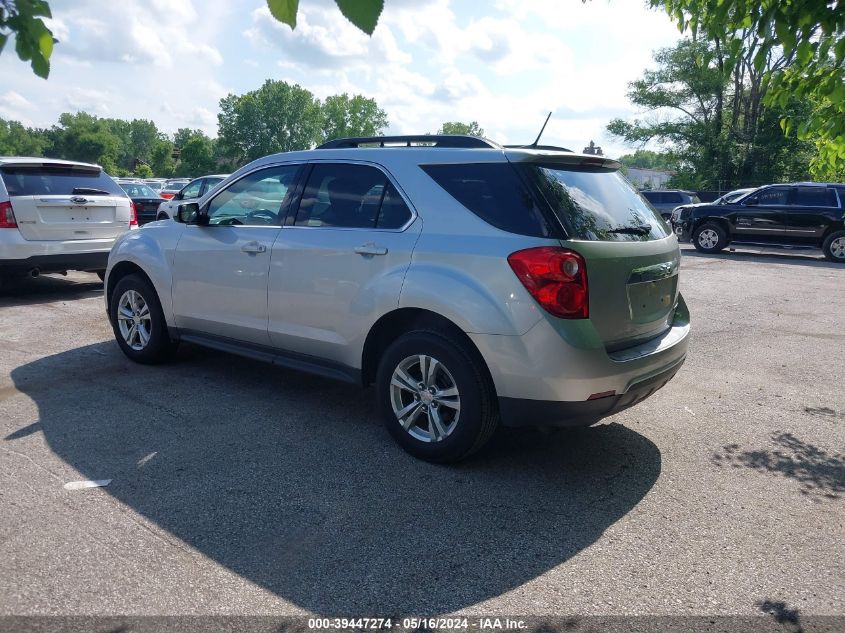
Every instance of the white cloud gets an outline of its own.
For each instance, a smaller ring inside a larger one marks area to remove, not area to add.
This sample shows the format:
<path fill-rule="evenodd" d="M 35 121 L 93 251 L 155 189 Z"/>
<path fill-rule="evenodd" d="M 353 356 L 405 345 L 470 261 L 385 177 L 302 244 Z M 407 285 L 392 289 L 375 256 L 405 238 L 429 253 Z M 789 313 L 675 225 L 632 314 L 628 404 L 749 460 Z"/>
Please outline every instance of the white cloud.
<path fill-rule="evenodd" d="M 10 120 L 15 120 L 20 122 L 25 125 L 29 126 L 32 124 L 27 113 L 32 107 L 31 102 L 19 93 L 13 90 L 10 90 L 0 95 L 0 117 Z"/>

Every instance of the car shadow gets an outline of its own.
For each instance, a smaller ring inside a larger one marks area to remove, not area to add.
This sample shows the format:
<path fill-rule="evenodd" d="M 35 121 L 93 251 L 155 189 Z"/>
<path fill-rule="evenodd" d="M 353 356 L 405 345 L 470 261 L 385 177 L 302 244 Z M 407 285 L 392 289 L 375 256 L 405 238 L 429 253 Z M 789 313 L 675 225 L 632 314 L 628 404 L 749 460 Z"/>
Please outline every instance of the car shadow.
<path fill-rule="evenodd" d="M 682 257 L 687 257 L 716 260 L 739 261 L 752 261 L 765 263 L 804 266 L 845 270 L 845 265 L 825 259 L 820 250 L 803 250 L 776 252 L 754 252 L 754 247 L 749 247 L 737 245 L 736 249 L 752 249 L 748 250 L 725 251 L 711 254 L 698 252 L 691 244 L 681 248 Z"/>
<path fill-rule="evenodd" d="M 26 278 L 10 287 L 0 287 L 0 308 L 18 306 L 33 305 L 58 301 L 82 299 L 92 297 L 101 296 L 103 292 L 103 283 L 93 274 L 75 275 L 72 279 L 59 275 L 41 275 L 36 278 Z"/>
<path fill-rule="evenodd" d="M 372 392 L 194 347 L 181 354 L 180 362 L 158 367 L 139 366 L 126 360 L 112 341 L 67 351 L 18 367 L 11 373 L 16 388 L 38 404 L 40 427 L 52 451 L 87 478 L 114 480 L 104 491 L 171 534 L 239 575 L 318 615 L 447 613 L 508 592 L 563 563 L 593 544 L 648 493 L 661 472 L 661 454 L 649 439 L 619 424 L 610 424 L 572 432 L 515 431 L 498 433 L 489 449 L 459 466 L 439 466 L 412 459 L 393 443 L 375 416 Z M 4 438 L 11 443 L 31 432 L 29 427 Z"/>

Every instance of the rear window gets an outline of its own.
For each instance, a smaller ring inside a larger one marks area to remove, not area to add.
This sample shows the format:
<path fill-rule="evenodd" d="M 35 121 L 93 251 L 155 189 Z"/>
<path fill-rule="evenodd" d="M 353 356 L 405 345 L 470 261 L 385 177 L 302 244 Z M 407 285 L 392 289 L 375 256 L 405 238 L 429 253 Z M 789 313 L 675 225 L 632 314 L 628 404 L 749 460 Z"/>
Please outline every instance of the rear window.
<path fill-rule="evenodd" d="M 465 207 L 490 224 L 505 231 L 525 235 L 544 237 L 552 236 L 553 231 L 536 200 L 510 163 L 479 163 L 471 164 L 426 165 L 421 168 L 440 186 Z"/>
<path fill-rule="evenodd" d="M 120 185 L 130 198 L 159 198 L 158 194 L 147 185 L 132 183 L 125 183 Z"/>
<path fill-rule="evenodd" d="M 821 207 L 837 207 L 837 202 L 833 189 L 820 187 L 804 187 L 798 186 L 796 192 L 794 204 L 798 206 Z"/>
<path fill-rule="evenodd" d="M 620 173 L 599 168 L 548 164 L 522 164 L 518 167 L 526 174 L 528 181 L 534 183 L 551 210 L 557 217 L 571 239 L 598 241 L 641 241 L 668 237 L 668 231 L 662 219 Z"/>
<path fill-rule="evenodd" d="M 126 195 L 119 185 L 101 170 L 85 167 L 55 165 L 34 165 L 30 166 L 7 166 L 0 169 L 0 173 L 9 196 L 60 195 L 84 195 L 88 196 L 105 195 L 114 195 L 125 197 Z"/>

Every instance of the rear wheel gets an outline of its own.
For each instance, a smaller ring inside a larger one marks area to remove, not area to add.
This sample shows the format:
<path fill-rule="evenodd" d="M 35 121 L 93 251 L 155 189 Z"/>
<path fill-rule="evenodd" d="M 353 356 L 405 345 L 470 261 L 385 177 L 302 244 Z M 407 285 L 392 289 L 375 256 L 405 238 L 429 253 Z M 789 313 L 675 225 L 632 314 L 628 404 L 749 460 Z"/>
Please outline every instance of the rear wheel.
<path fill-rule="evenodd" d="M 725 230 L 719 225 L 715 223 L 706 223 L 696 229 L 693 235 L 693 244 L 697 251 L 708 253 L 715 253 L 721 251 L 726 247 L 728 242 Z"/>
<path fill-rule="evenodd" d="M 110 318 L 117 342 L 126 356 L 139 363 L 152 364 L 163 362 L 171 358 L 178 344 L 170 339 L 160 302 L 154 289 L 148 281 L 139 275 L 133 274 L 122 278 L 116 284 L 111 296 L 110 307 Z"/>
<path fill-rule="evenodd" d="M 485 369 L 467 345 L 452 334 L 431 330 L 418 330 L 401 336 L 385 352 L 379 364 L 376 380 L 377 397 L 386 428 L 397 442 L 408 452 L 419 458 L 435 462 L 456 462 L 479 450 L 491 437 L 499 421 L 494 389 Z"/>
<path fill-rule="evenodd" d="M 824 241 L 822 249 L 826 258 L 831 261 L 842 263 L 845 263 L 845 231 L 837 231 L 828 236 Z"/>

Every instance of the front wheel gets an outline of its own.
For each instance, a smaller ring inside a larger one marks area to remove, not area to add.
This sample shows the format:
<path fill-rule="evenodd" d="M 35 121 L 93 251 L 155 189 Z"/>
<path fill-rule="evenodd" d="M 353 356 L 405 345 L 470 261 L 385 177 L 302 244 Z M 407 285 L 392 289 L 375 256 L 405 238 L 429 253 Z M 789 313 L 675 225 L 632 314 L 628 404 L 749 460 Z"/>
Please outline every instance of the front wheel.
<path fill-rule="evenodd" d="M 692 241 L 694 246 L 699 252 L 710 253 L 715 253 L 724 249 L 728 243 L 726 231 L 719 225 L 715 223 L 707 223 L 697 228 L 694 232 Z"/>
<path fill-rule="evenodd" d="M 115 286 L 110 300 L 110 318 L 116 339 L 123 353 L 132 360 L 143 364 L 155 364 L 168 360 L 175 351 L 178 344 L 170 339 L 160 302 L 152 285 L 140 275 L 132 274 L 120 279 Z"/>
<path fill-rule="evenodd" d="M 490 439 L 498 424 L 498 411 L 493 385 L 483 365 L 466 343 L 449 333 L 431 330 L 419 330 L 402 335 L 385 352 L 379 364 L 376 380 L 377 397 L 385 425 L 392 436 L 407 452 L 421 459 L 436 462 L 457 462 L 477 451 Z"/>
<path fill-rule="evenodd" d="M 824 241 L 822 250 L 825 256 L 828 260 L 841 263 L 845 263 L 845 231 L 837 231 L 828 236 Z"/>

